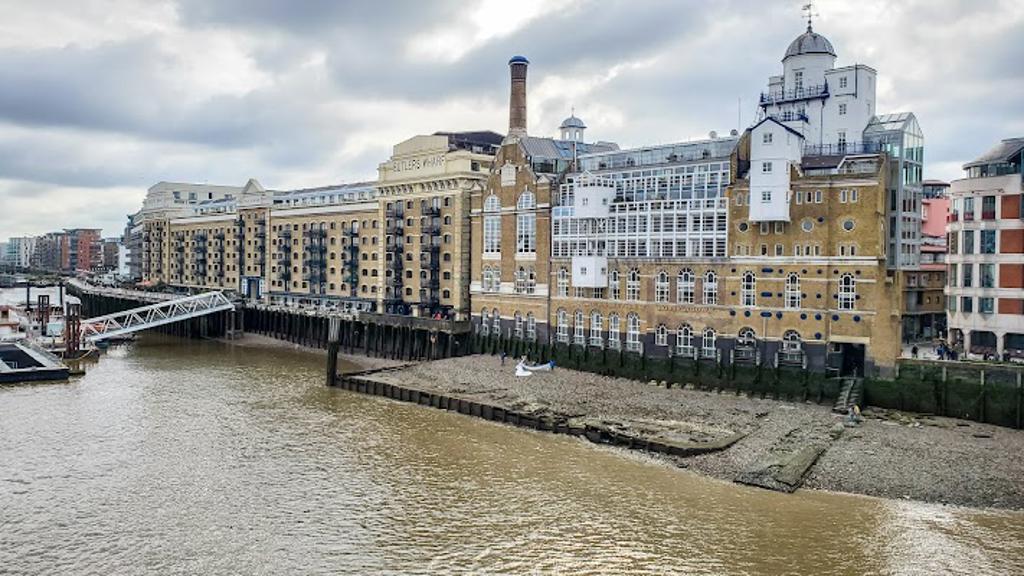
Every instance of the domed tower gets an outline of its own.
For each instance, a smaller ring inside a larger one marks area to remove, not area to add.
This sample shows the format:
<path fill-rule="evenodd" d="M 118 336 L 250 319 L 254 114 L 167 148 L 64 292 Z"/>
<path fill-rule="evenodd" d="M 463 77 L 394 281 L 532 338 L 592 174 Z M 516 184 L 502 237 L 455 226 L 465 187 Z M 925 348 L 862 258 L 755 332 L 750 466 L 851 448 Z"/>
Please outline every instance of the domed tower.
<path fill-rule="evenodd" d="M 815 89 L 825 85 L 825 72 L 834 68 L 837 56 L 831 42 L 822 35 L 814 32 L 809 21 L 806 31 L 791 42 L 782 60 L 784 68 L 783 81 L 785 90 L 804 91 L 813 93 Z"/>
<path fill-rule="evenodd" d="M 584 133 L 586 126 L 582 120 L 575 116 L 573 112 L 569 117 L 564 120 L 559 127 L 561 140 L 580 142 L 584 142 Z"/>

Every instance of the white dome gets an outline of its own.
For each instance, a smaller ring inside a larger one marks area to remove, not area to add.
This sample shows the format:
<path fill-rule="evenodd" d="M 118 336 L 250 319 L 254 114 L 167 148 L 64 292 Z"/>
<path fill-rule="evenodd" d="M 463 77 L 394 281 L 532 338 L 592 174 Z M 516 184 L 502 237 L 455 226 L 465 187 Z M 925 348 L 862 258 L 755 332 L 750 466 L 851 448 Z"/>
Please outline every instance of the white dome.
<path fill-rule="evenodd" d="M 783 59 L 784 60 L 792 56 L 796 56 L 806 54 L 827 54 L 837 56 L 832 45 L 827 38 L 815 32 L 808 26 L 807 31 L 799 36 L 791 42 Z"/>

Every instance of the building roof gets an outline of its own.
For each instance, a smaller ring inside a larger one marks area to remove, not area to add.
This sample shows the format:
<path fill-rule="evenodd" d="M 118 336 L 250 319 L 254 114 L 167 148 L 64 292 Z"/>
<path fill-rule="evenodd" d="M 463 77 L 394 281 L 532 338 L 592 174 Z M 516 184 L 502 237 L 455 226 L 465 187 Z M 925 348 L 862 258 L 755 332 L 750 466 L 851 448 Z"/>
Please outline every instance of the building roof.
<path fill-rule="evenodd" d="M 933 179 L 926 179 L 921 183 L 925 186 L 932 186 L 949 187 L 950 185 L 949 183 L 941 180 Z"/>
<path fill-rule="evenodd" d="M 794 39 L 789 46 L 783 59 L 784 60 L 792 56 L 796 56 L 806 54 L 829 54 L 836 57 L 836 54 L 832 45 L 827 38 L 814 32 L 809 25 L 806 32 Z"/>
<path fill-rule="evenodd" d="M 465 132 L 435 132 L 434 136 L 444 136 L 448 137 L 450 150 L 462 149 L 493 155 L 502 142 L 505 136 L 492 131 L 467 131 Z"/>
<path fill-rule="evenodd" d="M 613 143 L 605 142 L 590 143 L 548 138 L 526 136 L 520 139 L 525 151 L 531 157 L 570 160 L 579 155 L 586 154 L 613 151 L 618 150 L 618 145 Z"/>
<path fill-rule="evenodd" d="M 563 121 L 559 127 L 561 129 L 575 128 L 584 129 L 587 127 L 582 120 L 574 115 L 572 115 Z"/>
<path fill-rule="evenodd" d="M 965 170 L 974 166 L 984 165 L 998 163 L 1009 162 L 1018 157 L 1024 152 L 1024 137 L 1016 137 L 1003 140 L 980 157 L 962 166 Z"/>
<path fill-rule="evenodd" d="M 520 55 L 516 55 L 509 59 L 509 65 L 516 63 L 530 64 L 528 60 L 525 56 Z"/>
<path fill-rule="evenodd" d="M 773 116 L 767 116 L 761 120 L 748 129 L 751 133 L 762 124 L 766 122 L 770 121 L 790 132 L 802 140 L 806 138 L 801 133 L 795 130 L 784 124 Z"/>

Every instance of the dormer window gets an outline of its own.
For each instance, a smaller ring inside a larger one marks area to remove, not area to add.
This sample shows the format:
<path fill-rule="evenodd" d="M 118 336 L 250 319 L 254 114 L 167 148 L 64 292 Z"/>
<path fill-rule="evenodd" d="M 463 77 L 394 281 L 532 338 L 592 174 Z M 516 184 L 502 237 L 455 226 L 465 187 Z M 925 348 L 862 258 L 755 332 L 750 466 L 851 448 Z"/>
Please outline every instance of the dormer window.
<path fill-rule="evenodd" d="M 771 132 L 767 132 L 763 134 L 763 144 L 766 145 L 771 145 L 773 141 L 773 133 Z"/>

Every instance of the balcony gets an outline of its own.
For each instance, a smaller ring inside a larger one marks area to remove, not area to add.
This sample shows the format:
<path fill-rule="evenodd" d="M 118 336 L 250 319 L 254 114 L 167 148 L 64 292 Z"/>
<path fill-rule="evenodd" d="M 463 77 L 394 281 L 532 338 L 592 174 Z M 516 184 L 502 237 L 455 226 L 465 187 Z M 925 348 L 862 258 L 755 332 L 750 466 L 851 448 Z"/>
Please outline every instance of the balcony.
<path fill-rule="evenodd" d="M 820 98 L 829 96 L 829 90 L 827 84 L 796 88 L 765 93 L 761 93 L 760 98 L 760 105 L 763 106 L 788 102 Z"/>
<path fill-rule="evenodd" d="M 856 154 L 873 154 L 881 152 L 882 148 L 878 143 L 872 142 L 840 142 L 842 143 L 815 145 L 809 145 L 804 147 L 803 156 L 840 156 Z"/>
<path fill-rule="evenodd" d="M 438 223 L 432 223 L 423 227 L 423 233 L 432 236 L 436 236 L 440 235 L 441 231 L 441 225 Z"/>
<path fill-rule="evenodd" d="M 796 121 L 809 122 L 809 118 L 806 113 L 802 111 L 797 112 L 787 111 L 782 113 L 769 115 L 770 117 L 780 122 L 787 122 Z"/>
<path fill-rule="evenodd" d="M 996 218 L 996 214 L 994 210 L 992 211 L 983 211 L 981 217 L 982 220 L 995 220 Z"/>
<path fill-rule="evenodd" d="M 431 217 L 439 217 L 441 213 L 441 208 L 438 206 L 428 205 L 424 205 L 421 209 L 421 215 Z"/>

